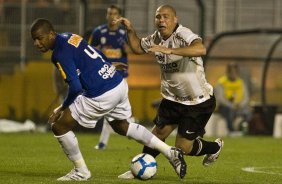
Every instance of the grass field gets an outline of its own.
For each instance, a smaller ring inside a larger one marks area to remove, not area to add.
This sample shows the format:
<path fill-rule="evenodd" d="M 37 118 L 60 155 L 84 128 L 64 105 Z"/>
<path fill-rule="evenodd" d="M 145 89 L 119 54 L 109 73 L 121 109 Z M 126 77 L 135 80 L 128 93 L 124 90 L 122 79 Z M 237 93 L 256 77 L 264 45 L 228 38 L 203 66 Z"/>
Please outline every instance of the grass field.
<path fill-rule="evenodd" d="M 142 147 L 134 141 L 118 135 L 112 135 L 109 144 L 108 149 L 101 151 L 96 150 L 92 147 L 98 142 L 99 135 L 95 134 L 81 134 L 77 134 L 81 149 L 89 168 L 92 173 L 92 178 L 88 181 L 83 183 L 107 184 L 114 183 L 153 183 L 158 184 L 173 183 L 206 184 L 224 184 L 228 183 L 235 184 L 248 183 L 259 184 L 282 183 L 282 140 L 269 137 L 253 137 L 225 138 L 225 145 L 222 153 L 217 163 L 208 168 L 201 166 L 202 157 L 186 157 L 188 168 L 188 173 L 183 181 L 179 179 L 166 159 L 162 156 L 157 157 L 158 167 L 157 175 L 152 179 L 147 181 L 133 180 L 121 180 L 116 177 L 127 170 L 132 157 L 141 152 Z M 20 134 L 0 134 L 0 183 L 7 184 L 13 183 L 18 184 L 39 184 L 62 183 L 55 180 L 71 170 L 72 166 L 61 150 L 58 143 L 51 133 L 22 133 Z M 254 167 L 252 172 L 246 172 L 241 169 L 247 167 Z M 174 137 L 170 137 L 167 141 L 171 146 L 174 142 Z M 69 183 L 78 183 L 76 182 L 66 182 Z"/>

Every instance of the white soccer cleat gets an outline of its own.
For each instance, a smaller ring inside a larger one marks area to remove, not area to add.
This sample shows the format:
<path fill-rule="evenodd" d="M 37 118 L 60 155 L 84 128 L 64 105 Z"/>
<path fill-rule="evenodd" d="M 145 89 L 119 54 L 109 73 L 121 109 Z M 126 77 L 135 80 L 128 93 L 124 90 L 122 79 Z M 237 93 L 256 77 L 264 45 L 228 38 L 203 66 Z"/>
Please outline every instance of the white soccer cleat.
<path fill-rule="evenodd" d="M 204 166 L 208 166 L 215 162 L 218 158 L 223 147 L 224 143 L 224 141 L 222 139 L 218 138 L 214 141 L 217 142 L 219 146 L 219 150 L 216 153 L 212 154 L 207 154 L 205 155 L 202 163 Z"/>
<path fill-rule="evenodd" d="M 186 174 L 187 167 L 186 163 L 184 159 L 184 155 L 181 149 L 173 147 L 172 147 L 170 151 L 171 155 L 171 157 L 169 159 L 172 166 L 174 167 L 175 171 L 181 179 L 184 178 L 184 177 Z"/>
<path fill-rule="evenodd" d="M 135 178 L 131 171 L 130 170 L 118 176 L 119 179 L 134 179 Z"/>
<path fill-rule="evenodd" d="M 81 172 L 79 171 L 75 168 L 73 169 L 67 174 L 66 175 L 61 177 L 56 180 L 61 181 L 84 181 L 88 180 L 91 176 L 91 174 L 89 170 L 88 170 L 85 172 Z"/>

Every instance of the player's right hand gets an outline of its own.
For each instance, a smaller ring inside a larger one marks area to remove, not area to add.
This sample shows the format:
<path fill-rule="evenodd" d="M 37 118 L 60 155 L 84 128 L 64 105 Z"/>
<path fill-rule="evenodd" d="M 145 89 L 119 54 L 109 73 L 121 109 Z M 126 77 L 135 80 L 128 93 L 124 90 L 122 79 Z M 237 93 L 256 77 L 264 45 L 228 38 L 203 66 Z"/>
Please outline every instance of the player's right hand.
<path fill-rule="evenodd" d="M 126 29 L 129 30 L 133 30 L 133 28 L 130 21 L 126 18 L 125 17 L 121 17 L 116 19 L 115 20 L 114 18 L 113 23 L 117 24 L 120 23 L 125 26 Z"/>

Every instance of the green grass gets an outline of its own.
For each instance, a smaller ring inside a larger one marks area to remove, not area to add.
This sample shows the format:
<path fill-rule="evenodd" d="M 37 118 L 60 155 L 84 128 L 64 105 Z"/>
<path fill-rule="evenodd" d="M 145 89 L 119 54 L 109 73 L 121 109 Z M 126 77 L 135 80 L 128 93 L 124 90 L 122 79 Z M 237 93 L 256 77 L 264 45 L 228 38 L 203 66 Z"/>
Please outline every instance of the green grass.
<path fill-rule="evenodd" d="M 217 163 L 208 168 L 201 165 L 202 157 L 186 157 L 188 168 L 188 172 L 184 180 L 179 179 L 166 159 L 162 156 L 157 157 L 158 167 L 157 175 L 152 179 L 147 181 L 133 180 L 121 180 L 116 177 L 128 169 L 131 158 L 141 152 L 142 146 L 134 141 L 118 135 L 112 135 L 107 149 L 103 151 L 98 151 L 93 148 L 97 142 L 99 135 L 93 134 L 81 134 L 77 134 L 81 149 L 89 168 L 92 173 L 92 178 L 88 181 L 83 183 L 101 183 L 105 184 L 112 183 L 150 183 L 161 184 L 170 183 L 209 184 L 221 184 L 230 183 L 234 184 L 249 183 L 259 184 L 266 183 L 282 183 L 282 140 L 269 137 L 253 137 L 225 138 L 225 145 Z M 0 134 L 0 183 L 7 184 L 13 183 L 18 184 L 62 183 L 55 180 L 66 173 L 72 169 L 72 165 L 64 155 L 58 143 L 51 133 L 22 133 L 20 134 Z M 263 171 L 268 173 L 255 173 L 245 172 L 240 169 L 244 167 L 265 167 Z M 170 137 L 167 141 L 171 146 L 174 142 L 174 137 Z M 76 182 L 66 182 L 69 183 L 78 183 Z"/>

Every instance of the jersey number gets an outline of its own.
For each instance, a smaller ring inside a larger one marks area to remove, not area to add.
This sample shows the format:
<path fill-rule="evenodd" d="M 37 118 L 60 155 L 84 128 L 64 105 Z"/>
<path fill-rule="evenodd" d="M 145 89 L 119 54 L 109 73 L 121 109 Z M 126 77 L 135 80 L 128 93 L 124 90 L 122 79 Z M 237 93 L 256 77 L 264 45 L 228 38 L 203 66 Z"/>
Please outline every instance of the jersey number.
<path fill-rule="evenodd" d="M 104 79 L 112 78 L 115 72 L 115 67 L 113 66 L 109 66 L 108 64 L 104 64 L 102 68 L 98 71 L 98 74 Z M 84 51 L 87 55 L 93 59 L 95 59 L 99 57 L 103 62 L 105 62 L 103 58 L 90 46 L 88 44 L 87 48 L 84 49 Z"/>
<path fill-rule="evenodd" d="M 100 58 L 100 56 L 92 47 L 88 45 L 87 48 L 84 49 L 84 51 L 87 55 L 93 59 L 95 59 L 99 57 L 103 62 L 105 62 L 101 56 Z"/>

